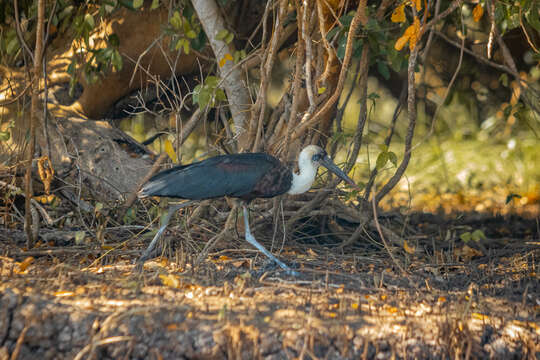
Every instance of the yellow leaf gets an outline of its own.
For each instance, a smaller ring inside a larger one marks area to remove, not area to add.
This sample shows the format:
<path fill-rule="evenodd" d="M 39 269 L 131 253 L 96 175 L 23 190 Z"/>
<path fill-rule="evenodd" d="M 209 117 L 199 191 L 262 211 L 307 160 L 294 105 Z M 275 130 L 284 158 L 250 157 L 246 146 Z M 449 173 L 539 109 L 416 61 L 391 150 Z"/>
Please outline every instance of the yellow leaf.
<path fill-rule="evenodd" d="M 51 195 L 42 195 L 33 197 L 33 199 L 37 201 L 42 204 L 46 205 L 51 204 L 56 201 L 59 200 L 57 201 L 61 200 L 56 196 L 53 194 L 49 194 Z"/>
<path fill-rule="evenodd" d="M 170 274 L 160 274 L 159 276 L 161 280 L 163 285 L 174 288 L 179 288 L 180 286 L 180 280 L 178 276 Z"/>
<path fill-rule="evenodd" d="M 389 313 L 394 314 L 398 312 L 398 308 L 394 307 L 389 307 L 388 310 Z"/>
<path fill-rule="evenodd" d="M 473 13 L 472 11 L 474 21 L 477 22 L 482 18 L 484 11 L 483 7 L 481 4 L 477 4 L 473 10 Z"/>
<path fill-rule="evenodd" d="M 466 245 L 464 245 L 461 249 L 457 248 L 454 251 L 455 255 L 463 257 L 464 260 L 469 261 L 474 257 L 478 257 L 483 255 L 482 252 Z"/>
<path fill-rule="evenodd" d="M 37 160 L 38 171 L 40 178 L 44 185 L 44 189 L 46 194 L 48 195 L 50 191 L 50 186 L 54 176 L 54 170 L 51 162 L 47 155 L 42 157 Z"/>
<path fill-rule="evenodd" d="M 175 163 L 177 163 L 177 155 L 175 151 L 171 142 L 167 138 L 164 143 L 164 149 L 167 154 L 171 160 Z"/>
<path fill-rule="evenodd" d="M 485 320 L 489 319 L 489 316 L 479 313 L 473 312 L 472 315 L 473 318 L 480 320 Z"/>
<path fill-rule="evenodd" d="M 422 0 L 411 0 L 412 4 L 415 5 L 417 11 L 420 11 L 422 8 Z"/>
<path fill-rule="evenodd" d="M 394 10 L 391 16 L 391 21 L 395 23 L 398 23 L 405 22 L 406 19 L 404 10 L 405 8 L 405 3 L 403 3 L 395 9 Z"/>
<path fill-rule="evenodd" d="M 394 46 L 395 50 L 399 51 L 403 49 L 403 48 L 407 43 L 409 39 L 409 35 L 405 34 L 397 40 Z"/>
<path fill-rule="evenodd" d="M 413 24 L 406 30 L 412 29 L 410 31 L 409 47 L 411 51 L 415 48 L 417 42 L 420 37 L 420 21 L 418 17 L 415 17 Z"/>
<path fill-rule="evenodd" d="M 355 310 L 359 308 L 359 304 L 357 303 L 352 303 L 351 306 L 351 308 Z"/>
<path fill-rule="evenodd" d="M 226 53 L 223 58 L 219 61 L 219 66 L 222 67 L 223 67 L 228 60 L 233 61 L 233 57 L 232 56 L 230 53 Z"/>
<path fill-rule="evenodd" d="M 226 261 L 231 260 L 231 258 L 225 255 L 221 255 L 218 259 L 218 261 Z"/>
<path fill-rule="evenodd" d="M 440 303 L 446 302 L 446 298 L 444 296 L 440 296 L 437 301 Z"/>
<path fill-rule="evenodd" d="M 19 272 L 21 272 L 25 271 L 28 267 L 30 265 L 34 262 L 34 258 L 30 256 L 31 257 L 26 257 L 19 265 Z"/>
<path fill-rule="evenodd" d="M 415 252 L 415 247 L 411 247 L 406 240 L 404 240 L 403 247 L 405 251 L 409 254 L 414 254 Z"/>

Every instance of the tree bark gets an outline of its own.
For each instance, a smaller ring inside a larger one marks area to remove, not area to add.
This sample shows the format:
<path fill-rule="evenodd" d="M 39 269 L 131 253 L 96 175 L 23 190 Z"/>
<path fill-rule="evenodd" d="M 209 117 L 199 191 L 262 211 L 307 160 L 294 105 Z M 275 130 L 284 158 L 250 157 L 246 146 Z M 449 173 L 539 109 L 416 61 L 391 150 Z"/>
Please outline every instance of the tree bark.
<path fill-rule="evenodd" d="M 45 10 L 45 0 L 38 0 L 38 12 L 36 38 L 36 42 L 34 54 L 32 85 L 31 110 L 30 121 L 30 138 L 29 147 L 27 151 L 25 181 L 25 230 L 27 238 L 27 249 L 32 248 L 35 241 L 33 227 L 39 225 L 33 223 L 31 212 L 31 200 L 33 195 L 32 182 L 32 164 L 35 148 L 35 133 L 38 120 L 39 94 L 42 62 L 43 54 L 43 41 Z M 17 6 L 16 1 L 14 6 Z"/>
<path fill-rule="evenodd" d="M 222 30 L 226 30 L 225 26 L 225 22 L 217 5 L 214 0 L 192 0 L 193 5 L 204 30 L 208 38 L 218 64 L 220 74 L 222 79 L 222 83 L 228 98 L 229 105 L 235 127 L 235 131 L 238 142 L 238 151 L 249 150 L 249 135 L 246 130 L 248 125 L 251 100 L 247 89 L 247 85 L 242 75 L 240 67 L 236 66 L 233 62 L 228 60 L 221 64 L 219 63 L 228 56 L 232 56 L 235 51 L 234 46 L 216 38 L 217 34 Z"/>

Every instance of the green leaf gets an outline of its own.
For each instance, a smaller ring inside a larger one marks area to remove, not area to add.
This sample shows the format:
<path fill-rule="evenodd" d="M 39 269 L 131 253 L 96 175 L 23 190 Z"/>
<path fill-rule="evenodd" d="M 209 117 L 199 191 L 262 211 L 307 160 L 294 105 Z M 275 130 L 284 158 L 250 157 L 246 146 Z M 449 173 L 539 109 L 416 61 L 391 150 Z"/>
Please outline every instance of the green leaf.
<path fill-rule="evenodd" d="M 140 8 L 143 5 L 144 1 L 145 0 L 133 0 L 133 7 L 136 9 Z"/>
<path fill-rule="evenodd" d="M 153 0 L 151 5 L 150 9 L 153 10 L 159 7 L 159 0 Z"/>
<path fill-rule="evenodd" d="M 388 152 L 381 152 L 378 156 L 376 162 L 376 168 L 377 170 L 381 170 L 386 164 L 388 162 L 389 158 Z"/>
<path fill-rule="evenodd" d="M 6 53 L 9 55 L 13 55 L 20 47 L 19 48 L 19 43 L 17 37 L 13 37 L 8 43 L 6 47 Z"/>
<path fill-rule="evenodd" d="M 182 27 L 182 20 L 178 11 L 175 11 L 169 21 L 175 30 L 180 30 Z"/>
<path fill-rule="evenodd" d="M 123 60 L 118 50 L 115 49 L 112 53 L 111 56 L 111 63 L 116 70 L 117 71 L 121 71 L 123 66 Z"/>
<path fill-rule="evenodd" d="M 183 50 L 186 55 L 190 53 L 190 42 L 187 40 L 185 40 L 183 44 Z"/>
<path fill-rule="evenodd" d="M 460 235 L 460 239 L 465 243 L 468 243 L 472 238 L 471 233 L 469 232 L 465 232 Z"/>
<path fill-rule="evenodd" d="M 215 88 L 217 85 L 219 81 L 219 79 L 215 76 L 208 76 L 205 80 L 205 86 L 208 87 Z"/>
<path fill-rule="evenodd" d="M 233 41 L 234 37 L 234 34 L 233 33 L 229 33 L 224 40 L 227 44 L 229 44 Z"/>
<path fill-rule="evenodd" d="M 0 141 L 6 141 L 10 139 L 10 132 L 8 131 L 0 131 Z"/>
<path fill-rule="evenodd" d="M 217 35 L 216 34 L 216 39 L 219 40 L 223 40 L 228 36 L 229 32 L 228 30 L 224 29 L 220 31 L 219 31 Z"/>
<path fill-rule="evenodd" d="M 328 41 L 331 41 L 334 37 L 341 29 L 339 26 L 336 26 L 331 29 L 331 30 L 327 32 L 326 37 Z"/>
<path fill-rule="evenodd" d="M 483 231 L 479 229 L 476 230 L 475 229 L 471 235 L 472 240 L 473 240 L 476 242 L 478 242 L 482 240 L 486 240 L 487 238 Z"/>
<path fill-rule="evenodd" d="M 345 36 L 339 38 L 338 42 L 337 53 L 336 51 L 337 57 L 341 60 L 343 60 L 345 55 L 347 39 L 347 36 L 343 35 Z"/>
<path fill-rule="evenodd" d="M 209 89 L 203 88 L 199 94 L 198 102 L 200 107 L 203 108 L 205 108 L 209 103 L 211 99 L 211 95 L 208 90 Z"/>
<path fill-rule="evenodd" d="M 190 39 L 194 39 L 198 36 L 197 35 L 194 30 L 189 30 L 189 31 L 185 33 L 186 37 Z"/>
<path fill-rule="evenodd" d="M 108 36 L 108 44 L 113 47 L 118 47 L 120 43 L 120 42 L 119 38 L 117 34 L 114 33 Z"/>
<path fill-rule="evenodd" d="M 94 28 L 95 24 L 95 22 L 94 18 L 91 14 L 87 13 L 84 17 L 84 23 L 87 24 L 90 30 Z"/>
<path fill-rule="evenodd" d="M 508 87 L 508 76 L 507 74 L 503 74 L 499 77 L 499 81 L 503 84 L 504 87 Z"/>
<path fill-rule="evenodd" d="M 385 80 L 388 80 L 390 77 L 390 72 L 388 67 L 386 63 L 382 61 L 377 61 L 377 68 L 378 72 L 382 75 Z"/>
<path fill-rule="evenodd" d="M 216 88 L 215 97 L 216 101 L 224 101 L 226 100 L 226 96 L 224 91 L 223 90 L 223 89 L 218 88 L 217 90 Z"/>
<path fill-rule="evenodd" d="M 189 54 L 190 50 L 190 43 L 187 39 L 183 38 L 182 38 L 178 40 L 175 47 L 175 50 L 178 50 L 182 48 L 185 54 Z"/>
<path fill-rule="evenodd" d="M 540 18 L 539 11 L 538 7 L 533 6 L 525 15 L 527 21 L 535 30 L 540 32 Z"/>
<path fill-rule="evenodd" d="M 397 157 L 395 153 L 393 152 L 388 152 L 389 160 L 393 165 L 397 167 Z"/>

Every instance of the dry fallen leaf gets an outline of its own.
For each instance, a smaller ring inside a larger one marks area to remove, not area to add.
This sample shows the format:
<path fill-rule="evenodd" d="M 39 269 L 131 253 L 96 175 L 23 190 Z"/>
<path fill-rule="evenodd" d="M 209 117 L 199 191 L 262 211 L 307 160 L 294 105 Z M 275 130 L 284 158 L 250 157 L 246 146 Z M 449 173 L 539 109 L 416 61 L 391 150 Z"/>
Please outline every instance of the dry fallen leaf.
<path fill-rule="evenodd" d="M 179 288 L 180 286 L 180 279 L 177 275 L 169 274 L 160 274 L 159 276 L 163 285 L 173 288 Z"/>
<path fill-rule="evenodd" d="M 30 265 L 34 262 L 34 258 L 32 257 L 27 257 L 20 263 L 19 264 L 18 273 L 21 273 L 25 271 L 28 267 Z"/>

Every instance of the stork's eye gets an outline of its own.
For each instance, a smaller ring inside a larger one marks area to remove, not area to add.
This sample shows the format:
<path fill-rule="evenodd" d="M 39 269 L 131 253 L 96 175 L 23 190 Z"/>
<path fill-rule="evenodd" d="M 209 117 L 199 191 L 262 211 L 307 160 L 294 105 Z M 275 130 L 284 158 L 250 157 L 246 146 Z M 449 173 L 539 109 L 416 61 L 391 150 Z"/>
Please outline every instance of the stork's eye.
<path fill-rule="evenodd" d="M 318 154 L 315 154 L 312 156 L 312 160 L 315 162 L 317 162 L 321 160 L 322 156 L 322 154 L 320 153 L 316 153 Z"/>

